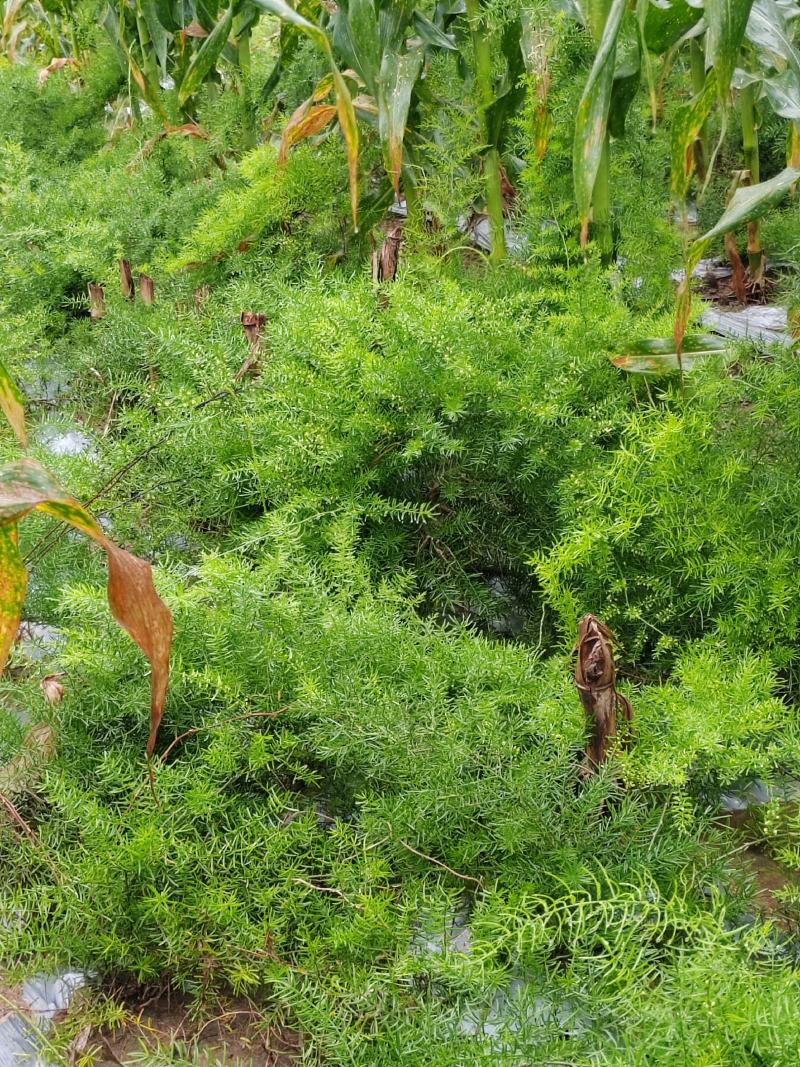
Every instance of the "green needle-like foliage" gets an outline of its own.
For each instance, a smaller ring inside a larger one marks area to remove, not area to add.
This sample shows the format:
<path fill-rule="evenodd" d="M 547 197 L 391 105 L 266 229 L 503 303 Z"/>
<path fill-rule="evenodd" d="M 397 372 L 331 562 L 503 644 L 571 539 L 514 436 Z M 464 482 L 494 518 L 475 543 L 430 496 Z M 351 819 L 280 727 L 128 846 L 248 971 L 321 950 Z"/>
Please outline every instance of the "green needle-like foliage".
<path fill-rule="evenodd" d="M 31 660 L 27 641 L 12 649 L 0 719 L 0 925 L 3 977 L 80 968 L 93 976 L 86 1018 L 120 1017 L 102 998 L 118 981 L 180 990 L 208 1020 L 219 994 L 246 994 L 269 1024 L 298 1032 L 307 1064 L 364 1067 L 513 1065 L 795 1067 L 800 1049 L 796 952 L 798 825 L 791 798 L 800 766 L 796 678 L 800 645 L 798 365 L 788 346 L 713 345 L 685 378 L 624 374 L 611 360 L 669 334 L 683 235 L 669 220 L 670 122 L 699 137 L 683 52 L 663 79 L 665 122 L 653 132 L 647 91 L 633 95 L 610 161 L 618 264 L 579 246 L 572 189 L 573 122 L 593 59 L 590 38 L 573 20 L 547 15 L 548 47 L 515 86 L 528 97 L 502 120 L 510 255 L 493 265 L 471 245 L 482 182 L 463 5 L 428 5 L 420 13 L 456 47 L 431 48 L 415 91 L 419 208 L 402 230 L 396 281 L 373 281 L 369 255 L 384 238 L 391 196 L 380 129 L 360 126 L 360 234 L 351 229 L 351 169 L 338 141 L 322 128 L 278 160 L 287 122 L 325 74 L 316 51 L 265 23 L 252 36 L 252 74 L 200 85 L 189 106 L 209 137 L 166 136 L 158 115 L 127 123 L 125 75 L 105 42 L 76 72 L 54 72 L 41 88 L 28 66 L 0 68 L 0 349 L 28 410 L 28 454 L 89 507 L 106 535 L 150 561 L 176 619 L 171 686 L 149 778 L 141 756 L 148 683 L 139 653 L 107 613 L 102 560 L 40 513 L 24 518 L 20 549 L 31 577 L 23 617 L 56 628 L 41 660 Z M 632 704 L 634 722 L 598 775 L 580 781 L 587 728 L 569 654 L 580 617 L 590 611 L 614 630 L 618 689 Z M 785 128 L 763 128 L 764 176 L 787 195 L 763 224 L 789 261 L 797 260 L 798 218 L 782 159 Z M 510 24 L 539 25 L 533 4 L 493 0 L 479 6 L 494 39 Z M 720 811 L 752 796 L 770 798 L 745 831 L 727 824 Z M 747 884 L 757 840 L 786 884 Z M 709 232 L 725 209 L 712 177 L 698 232 Z M 282 72 L 263 102 L 252 90 L 269 78 L 280 43 Z M 63 701 L 43 702 L 40 681 L 58 672 Z M 492 86 L 502 90 L 509 59 L 492 52 Z M 733 118 L 718 160 L 740 158 Z M 120 258 L 131 266 L 135 300 L 120 292 Z M 90 317 L 87 284 L 104 287 L 102 310 Z M 2 464 L 18 458 L 12 432 L 0 437 Z M 711 141 L 722 133 L 718 111 L 702 113 Z M 7 382 L 1 400 L 13 417 L 20 396 Z M 145 303 L 140 273 L 152 281 L 154 300 Z"/>

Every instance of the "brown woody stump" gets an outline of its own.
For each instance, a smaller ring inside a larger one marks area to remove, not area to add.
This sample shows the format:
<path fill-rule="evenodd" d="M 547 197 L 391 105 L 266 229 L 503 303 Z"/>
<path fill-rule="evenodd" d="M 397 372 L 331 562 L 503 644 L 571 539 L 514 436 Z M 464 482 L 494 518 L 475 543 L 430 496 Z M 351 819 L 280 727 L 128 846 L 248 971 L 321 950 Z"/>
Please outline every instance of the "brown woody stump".
<path fill-rule="evenodd" d="M 377 283 L 395 280 L 399 264 L 400 248 L 403 238 L 403 224 L 400 220 L 389 225 L 380 249 L 374 252 L 372 264 L 373 272 L 373 280 Z"/>
<path fill-rule="evenodd" d="M 607 760 L 617 735 L 618 710 L 629 724 L 633 718 L 630 702 L 616 688 L 616 671 L 613 653 L 613 634 L 602 622 L 589 613 L 581 619 L 574 652 L 577 656 L 575 671 L 575 683 L 586 715 L 589 733 L 586 755 L 579 772 L 583 780 L 591 777 Z"/>
<path fill-rule="evenodd" d="M 144 273 L 140 273 L 139 278 L 139 290 L 142 301 L 145 305 L 149 306 L 154 303 L 155 295 L 153 279 Z"/>
<path fill-rule="evenodd" d="M 125 259 L 120 259 L 119 264 L 120 281 L 122 294 L 125 299 L 133 300 L 135 295 L 135 290 L 130 262 Z"/>
<path fill-rule="evenodd" d="M 88 285 L 88 290 L 90 313 L 91 319 L 96 321 L 103 318 L 106 312 L 104 288 L 100 285 L 90 282 Z"/>

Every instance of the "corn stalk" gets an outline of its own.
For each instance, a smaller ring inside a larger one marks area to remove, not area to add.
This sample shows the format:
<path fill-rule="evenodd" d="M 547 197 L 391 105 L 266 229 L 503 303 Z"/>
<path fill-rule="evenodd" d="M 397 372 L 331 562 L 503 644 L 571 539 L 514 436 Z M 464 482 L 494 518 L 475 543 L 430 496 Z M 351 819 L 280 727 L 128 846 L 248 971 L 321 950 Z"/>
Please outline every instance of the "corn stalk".
<path fill-rule="evenodd" d="M 103 25 L 143 99 L 168 129 L 175 123 L 192 116 L 197 95 L 205 84 L 219 80 L 218 65 L 223 60 L 234 69 L 247 68 L 249 61 L 249 35 L 258 16 L 257 8 L 247 0 L 234 0 L 224 9 L 216 2 L 202 3 L 189 0 L 136 0 L 132 6 L 121 0 L 113 0 L 103 19 Z"/>

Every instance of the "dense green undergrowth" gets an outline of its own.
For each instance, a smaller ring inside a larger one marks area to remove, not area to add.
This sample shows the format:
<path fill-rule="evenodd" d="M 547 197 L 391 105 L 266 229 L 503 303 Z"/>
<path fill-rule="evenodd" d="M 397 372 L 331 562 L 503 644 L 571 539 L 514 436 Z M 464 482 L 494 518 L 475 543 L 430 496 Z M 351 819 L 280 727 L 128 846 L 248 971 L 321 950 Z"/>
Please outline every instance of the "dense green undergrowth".
<path fill-rule="evenodd" d="M 37 91 L 32 70 L 0 68 L 0 332 L 5 361 L 28 392 L 33 448 L 109 526 L 117 540 L 151 559 L 177 622 L 173 675 L 161 746 L 181 737 L 149 785 L 142 758 L 148 690 L 139 655 L 107 618 L 96 554 L 35 518 L 23 533 L 33 567 L 26 616 L 62 629 L 44 664 L 65 671 L 65 701 L 46 709 L 38 689 L 39 666 L 2 682 L 10 712 L 0 714 L 0 763 L 16 755 L 27 722 L 51 718 L 59 751 L 35 789 L 16 800 L 38 844 L 0 824 L 0 960 L 12 972 L 65 967 L 177 986 L 205 1001 L 228 988 L 254 997 L 303 1034 L 308 1063 L 367 1065 L 523 1063 L 794 1065 L 800 1053 L 794 950 L 766 923 L 746 924 L 751 895 L 729 859 L 734 836 L 715 817 L 721 792 L 752 776 L 768 780 L 800 771 L 797 717 L 800 368 L 788 350 L 762 355 L 743 345 L 691 377 L 684 395 L 671 377 L 649 385 L 616 371 L 607 357 L 632 338 L 670 333 L 670 269 L 680 255 L 659 181 L 668 149 L 641 109 L 617 166 L 622 267 L 608 270 L 581 253 L 567 223 L 569 64 L 587 57 L 567 34 L 549 156 L 523 174 L 515 224 L 529 239 L 524 261 L 490 269 L 456 230 L 471 188 L 455 165 L 429 193 L 442 206 L 440 230 L 409 220 L 398 281 L 376 288 L 367 258 L 386 208 L 385 190 L 365 199 L 362 233 L 350 233 L 346 162 L 335 138 L 295 149 L 282 169 L 273 144 L 247 145 L 237 94 L 210 89 L 200 106 L 211 139 L 160 137 L 146 121 L 109 139 L 103 106 L 119 89 L 118 69 L 102 49 L 73 91 L 64 72 Z M 635 709 L 635 732 L 606 773 L 579 787 L 576 772 L 585 730 L 567 656 L 583 612 L 597 613 L 618 633 L 622 684 Z M 238 316 L 247 309 L 267 315 L 259 376 L 235 379 L 249 352 Z M 118 257 L 153 275 L 158 300 L 151 308 L 119 296 Z M 798 867 L 795 816 L 771 807 L 767 827 L 777 855 Z M 78 430 L 89 445 L 79 456 L 53 455 L 51 433 Z M 96 323 L 87 316 L 87 282 L 104 283 L 108 314 Z M 796 206 L 784 214 L 785 255 L 797 230 Z M 456 159 L 461 129 L 441 151 Z"/>

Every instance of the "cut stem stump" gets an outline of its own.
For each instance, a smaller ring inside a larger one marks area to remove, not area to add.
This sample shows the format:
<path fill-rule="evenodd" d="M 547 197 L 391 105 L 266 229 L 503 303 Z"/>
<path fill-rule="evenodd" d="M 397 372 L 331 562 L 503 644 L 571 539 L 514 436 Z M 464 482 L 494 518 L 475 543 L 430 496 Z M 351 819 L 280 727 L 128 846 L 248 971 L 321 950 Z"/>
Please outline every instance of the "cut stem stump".
<path fill-rule="evenodd" d="M 104 288 L 100 285 L 90 282 L 88 285 L 88 291 L 90 310 L 90 316 L 92 320 L 96 321 L 103 318 L 106 310 Z"/>
<path fill-rule="evenodd" d="M 135 295 L 135 290 L 130 262 L 125 259 L 120 259 L 119 264 L 120 281 L 122 294 L 125 299 L 129 300 L 133 300 Z"/>
<path fill-rule="evenodd" d="M 148 306 L 154 303 L 155 296 L 153 279 L 144 273 L 140 273 L 139 278 L 139 283 L 140 295 L 143 303 Z"/>

